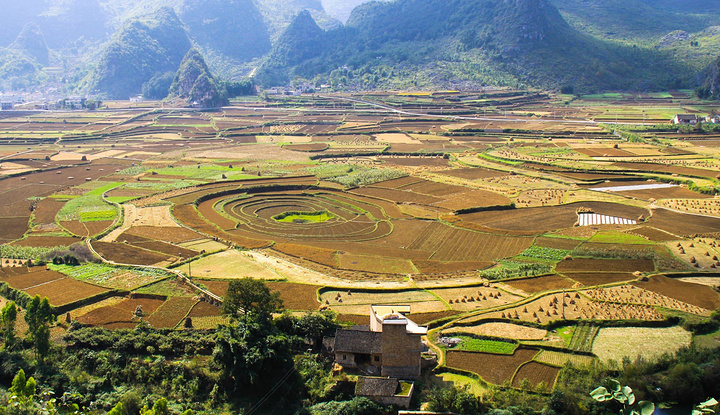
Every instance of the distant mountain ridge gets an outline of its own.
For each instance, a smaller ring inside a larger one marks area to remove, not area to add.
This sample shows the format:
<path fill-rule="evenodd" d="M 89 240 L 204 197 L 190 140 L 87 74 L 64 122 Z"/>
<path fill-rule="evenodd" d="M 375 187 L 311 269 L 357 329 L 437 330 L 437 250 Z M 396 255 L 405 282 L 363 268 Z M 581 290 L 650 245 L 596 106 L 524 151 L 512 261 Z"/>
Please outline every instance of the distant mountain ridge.
<path fill-rule="evenodd" d="M 0 41 L 0 89 L 31 88 L 49 80 L 64 88 L 115 98 L 126 98 L 144 89 L 154 96 L 163 94 L 188 50 L 194 46 L 212 72 L 224 80 L 239 80 L 252 73 L 260 86 L 284 85 L 299 79 L 340 89 L 472 89 L 483 85 L 534 86 L 545 88 L 571 87 L 580 92 L 693 88 L 720 51 L 720 17 L 715 0 L 296 0 L 28 0 L 21 5 L 13 0 L 0 0 Z"/>
<path fill-rule="evenodd" d="M 321 53 L 283 68 L 276 63 L 284 61 L 280 51 L 291 48 L 293 36 L 307 36 L 295 30 L 281 37 L 258 75 L 261 80 L 283 82 L 282 73 L 339 84 L 347 83 L 356 88 L 418 87 L 423 88 L 469 86 L 486 84 L 527 85 L 546 87 L 572 86 L 584 90 L 659 88 L 672 81 L 666 77 L 668 73 L 684 74 L 687 69 L 658 55 L 653 51 L 639 51 L 625 46 L 608 44 L 581 33 L 566 22 L 556 7 L 546 0 L 398 0 L 387 3 L 375 2 L 365 3 L 355 9 L 344 27 L 326 32 L 316 44 L 321 45 Z M 689 83 L 690 76 L 685 77 L 675 82 Z M 654 65 L 645 64 L 650 58 Z M 339 72 L 337 68 L 349 68 Z"/>

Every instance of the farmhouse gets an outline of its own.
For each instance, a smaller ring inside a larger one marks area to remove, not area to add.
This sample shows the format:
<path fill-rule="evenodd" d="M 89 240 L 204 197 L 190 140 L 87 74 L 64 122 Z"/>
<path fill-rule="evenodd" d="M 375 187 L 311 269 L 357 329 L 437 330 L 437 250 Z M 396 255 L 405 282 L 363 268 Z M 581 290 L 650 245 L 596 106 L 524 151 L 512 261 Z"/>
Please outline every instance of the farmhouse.
<path fill-rule="evenodd" d="M 402 408 L 409 408 L 414 388 L 413 382 L 403 381 L 393 378 L 371 377 L 359 377 L 356 385 L 355 392 L 356 396 L 362 396 L 384 405 L 392 405 Z"/>
<path fill-rule="evenodd" d="M 0 110 L 6 111 L 11 110 L 13 110 L 14 106 L 13 102 L 8 101 L 4 101 L 0 103 Z"/>
<path fill-rule="evenodd" d="M 427 334 L 427 328 L 419 326 L 404 315 L 409 313 L 409 306 L 381 306 L 373 305 L 370 311 L 370 326 L 358 326 L 351 329 L 339 329 L 336 333 L 334 348 L 335 361 L 343 367 L 358 368 L 372 374 L 379 372 L 382 376 L 406 379 L 415 379 L 420 378 L 423 346 L 421 337 Z"/>
<path fill-rule="evenodd" d="M 677 114 L 672 121 L 674 125 L 694 125 L 698 123 L 699 119 L 696 114 Z"/>

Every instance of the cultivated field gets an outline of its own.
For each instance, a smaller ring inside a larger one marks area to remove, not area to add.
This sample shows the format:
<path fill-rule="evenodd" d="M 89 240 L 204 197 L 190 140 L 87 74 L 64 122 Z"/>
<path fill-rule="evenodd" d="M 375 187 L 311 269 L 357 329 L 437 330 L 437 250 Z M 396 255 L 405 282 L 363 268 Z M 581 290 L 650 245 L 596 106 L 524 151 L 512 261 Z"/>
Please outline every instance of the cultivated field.
<path fill-rule="evenodd" d="M 218 307 L 203 301 L 198 287 L 222 298 L 232 279 L 248 277 L 264 280 L 293 314 L 330 308 L 344 324 L 367 324 L 370 304 L 410 305 L 412 320 L 463 340 L 457 348 L 439 347 L 447 366 L 476 374 L 489 383 L 550 393 L 561 365 L 589 365 L 595 358 L 621 360 L 620 349 L 651 356 L 689 344 L 693 336 L 679 328 L 640 328 L 644 325 L 667 325 L 667 316 L 678 314 L 698 323 L 719 309 L 720 201 L 720 143 L 716 133 L 667 124 L 677 111 L 705 114 L 711 107 L 681 92 L 658 100 L 644 95 L 577 97 L 503 89 L 471 93 L 414 94 L 380 93 L 355 96 L 392 109 L 401 103 L 408 113 L 398 114 L 378 107 L 350 105 L 348 96 L 239 98 L 237 105 L 215 112 L 169 109 L 151 101 L 143 102 L 153 114 L 140 114 L 120 101 L 99 112 L 3 113 L 0 129 L 0 291 L 10 299 L 22 292 L 43 297 L 81 323 L 109 328 L 133 328 L 140 323 L 168 329 L 211 329 L 228 322 Z M 695 335 L 698 346 L 714 342 Z M 613 113 L 626 123 L 615 127 Z M 422 116 L 408 114 L 422 106 Z M 140 305 L 143 316 L 132 316 Z"/>

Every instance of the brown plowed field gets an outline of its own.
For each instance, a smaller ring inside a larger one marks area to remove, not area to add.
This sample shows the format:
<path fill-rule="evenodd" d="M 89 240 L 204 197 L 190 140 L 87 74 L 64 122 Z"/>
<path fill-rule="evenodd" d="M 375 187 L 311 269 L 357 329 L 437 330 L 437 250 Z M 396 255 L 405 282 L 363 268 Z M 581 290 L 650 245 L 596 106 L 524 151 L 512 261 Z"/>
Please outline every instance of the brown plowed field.
<path fill-rule="evenodd" d="M 170 297 L 153 313 L 146 320 L 152 327 L 159 328 L 172 328 L 176 327 L 195 305 L 198 301 L 190 297 Z"/>
<path fill-rule="evenodd" d="M 597 272 L 595 273 L 589 272 L 587 273 L 564 273 L 566 277 L 578 282 L 585 286 L 591 286 L 602 285 L 634 280 L 638 278 L 631 273 L 613 273 Z"/>
<path fill-rule="evenodd" d="M 373 186 L 382 188 L 391 189 L 397 189 L 417 183 L 421 183 L 426 180 L 412 176 L 406 176 L 401 178 L 389 180 L 374 184 Z"/>
<path fill-rule="evenodd" d="M 675 236 L 649 226 L 644 226 L 639 228 L 628 231 L 628 233 L 638 235 L 646 238 L 651 241 L 660 242 L 664 242 L 678 239 Z"/>
<path fill-rule="evenodd" d="M 651 272 L 655 270 L 654 262 L 651 260 L 640 260 L 622 259 L 618 260 L 606 259 L 596 259 L 579 258 L 570 260 L 564 260 L 557 264 L 556 271 L 561 272 L 594 272 L 600 270 L 604 272 L 627 272 L 631 273 L 636 271 Z"/>
<path fill-rule="evenodd" d="M 28 229 L 28 225 L 29 217 L 0 217 L 0 243 L 6 243 L 21 238 Z"/>
<path fill-rule="evenodd" d="M 84 324 L 95 326 L 102 326 L 110 329 L 133 328 L 138 324 L 138 320 L 133 320 L 133 313 L 138 305 L 142 306 L 145 317 L 149 316 L 164 303 L 164 300 L 152 299 L 125 299 L 119 303 L 111 306 L 102 307 L 91 311 L 84 315 L 77 318 L 78 321 Z"/>
<path fill-rule="evenodd" d="M 631 157 L 635 156 L 635 154 L 621 149 L 609 148 L 575 148 L 574 151 L 586 155 L 590 157 Z"/>
<path fill-rule="evenodd" d="M 228 196 L 224 196 L 222 197 L 217 197 L 203 202 L 198 205 L 197 209 L 204 219 L 214 224 L 225 231 L 235 229 L 237 223 L 220 214 L 215 210 L 214 205 L 221 200 Z"/>
<path fill-rule="evenodd" d="M 440 273 L 449 273 L 465 271 L 470 271 L 486 269 L 494 265 L 494 262 L 486 261 L 475 261 L 453 262 L 446 262 L 426 260 L 428 261 L 420 260 L 413 260 L 412 262 L 421 273 L 431 274 Z"/>
<path fill-rule="evenodd" d="M 493 261 L 501 258 L 510 257 L 518 254 L 532 245 L 532 238 L 524 237 L 516 237 L 484 234 L 468 230 L 455 228 L 435 222 L 422 233 L 418 235 L 415 241 L 407 247 L 409 249 L 432 252 L 431 260 L 442 261 Z"/>
<path fill-rule="evenodd" d="M 131 245 L 165 254 L 171 256 L 186 258 L 191 258 L 199 255 L 199 252 L 156 240 L 154 240 L 126 233 L 122 233 L 117 239 L 117 242 L 123 243 L 126 241 Z"/>
<path fill-rule="evenodd" d="M 674 198 L 685 199 L 702 199 L 713 198 L 713 196 L 695 192 L 683 187 L 670 187 L 672 188 L 649 189 L 617 192 L 623 195 L 645 200 L 654 199 L 670 199 Z"/>
<path fill-rule="evenodd" d="M 507 206 L 511 203 L 510 199 L 500 194 L 484 190 L 473 190 L 464 192 L 452 194 L 444 197 L 446 199 L 433 205 L 436 206 L 455 211 L 480 207 L 499 206 Z"/>
<path fill-rule="evenodd" d="M 549 275 L 545 276 L 506 281 L 504 283 L 509 286 L 523 291 L 529 294 L 539 293 L 544 291 L 557 290 L 571 288 L 574 284 L 573 282 L 558 275 Z"/>
<path fill-rule="evenodd" d="M 632 219 L 636 219 L 641 215 L 648 216 L 648 211 L 641 208 L 611 203 L 599 202 L 581 202 L 566 205 L 547 207 L 526 208 L 501 211 L 490 211 L 459 215 L 461 220 L 481 225 L 493 229 L 513 231 L 526 231 L 540 233 L 572 227 L 577 221 L 577 208 L 591 208 L 595 213 Z"/>
<path fill-rule="evenodd" d="M 18 290 L 23 290 L 27 288 L 66 278 L 66 275 L 53 271 L 46 270 L 41 267 L 28 268 L 22 267 L 18 267 L 14 268 L 2 268 L 0 271 L 0 281 L 7 282 L 9 286 Z"/>
<path fill-rule="evenodd" d="M 206 317 L 217 316 L 221 315 L 221 309 L 218 307 L 204 301 L 200 301 L 194 306 L 190 312 L 189 317 Z"/>
<path fill-rule="evenodd" d="M 453 194 L 466 192 L 470 190 L 469 188 L 425 180 L 425 181 L 405 186 L 404 186 L 402 190 L 408 190 L 417 193 L 438 197 L 444 197 Z"/>
<path fill-rule="evenodd" d="M 265 282 L 266 286 L 273 292 L 279 292 L 285 308 L 289 310 L 300 311 L 312 311 L 317 310 L 320 304 L 317 300 L 317 291 L 320 287 L 311 285 L 277 282 Z M 223 297 L 227 291 L 229 282 L 224 280 L 197 280 L 197 282 L 205 286 L 212 293 Z"/>
<path fill-rule="evenodd" d="M 82 222 L 78 221 L 66 221 L 64 222 L 60 222 L 60 225 L 72 234 L 82 237 L 88 237 L 88 230 L 84 227 Z"/>
<path fill-rule="evenodd" d="M 304 259 L 323 265 L 331 267 L 338 267 L 337 251 L 335 250 L 314 247 L 302 245 L 279 243 L 273 246 L 273 249 L 285 254 Z"/>
<path fill-rule="evenodd" d="M 126 234 L 138 236 L 150 239 L 162 240 L 171 243 L 182 243 L 207 238 L 204 236 L 187 228 L 177 227 L 164 227 L 143 226 L 139 227 L 133 227 L 126 231 Z"/>
<path fill-rule="evenodd" d="M 530 349 L 518 348 L 513 355 L 502 355 L 486 353 L 455 351 L 451 350 L 447 352 L 447 366 L 458 369 L 478 374 L 481 378 L 487 382 L 499 385 L 507 381 L 512 381 L 513 376 L 518 368 L 523 364 L 530 361 L 540 351 L 536 349 Z"/>
<path fill-rule="evenodd" d="M 510 175 L 508 173 L 499 171 L 482 168 L 466 168 L 460 169 L 449 170 L 438 172 L 440 174 L 470 180 L 475 180 L 488 178 L 501 177 L 505 177 Z"/>
<path fill-rule="evenodd" d="M 32 297 L 38 295 L 42 298 L 47 297 L 51 305 L 56 307 L 68 304 L 110 291 L 107 289 L 89 284 L 69 278 L 65 278 L 23 290 Z"/>
<path fill-rule="evenodd" d="M 387 189 L 372 187 L 363 187 L 350 191 L 352 194 L 385 200 L 400 203 L 413 203 L 429 205 L 442 201 L 443 199 L 435 197 L 402 190 Z"/>
<path fill-rule="evenodd" d="M 715 290 L 706 285 L 694 284 L 662 276 L 655 276 L 646 281 L 642 281 L 633 283 L 635 286 L 690 304 L 709 310 L 715 310 L 720 308 L 720 296 Z"/>
<path fill-rule="evenodd" d="M 59 210 L 64 206 L 65 202 L 58 201 L 55 199 L 47 198 L 40 201 L 36 206 L 36 210 L 34 211 L 35 219 L 35 224 L 51 224 L 55 223 L 55 217 Z"/>
<path fill-rule="evenodd" d="M 39 236 L 30 236 L 26 238 L 12 243 L 12 245 L 18 246 L 37 247 L 47 247 L 68 246 L 77 243 L 82 242 L 82 240 L 78 238 L 70 237 Z"/>
<path fill-rule="evenodd" d="M 634 170 L 674 174 L 710 178 L 708 179 L 714 179 L 718 172 L 715 171 L 688 167 L 667 165 L 658 163 L 641 163 L 619 162 L 612 165 L 623 169 Z"/>
<path fill-rule="evenodd" d="M 543 383 L 547 386 L 548 390 L 552 390 L 559 373 L 560 369 L 555 367 L 533 361 L 525 364 L 520 367 L 515 376 L 512 383 L 512 386 L 518 388 L 522 380 L 527 379 L 529 382 L 531 388 L 535 388 L 541 383 Z"/>
<path fill-rule="evenodd" d="M 173 209 L 174 216 L 183 224 L 206 234 L 217 236 L 222 239 L 231 241 L 247 249 L 253 249 L 265 247 L 272 243 L 267 240 L 257 240 L 248 238 L 238 234 L 231 234 L 220 230 L 203 219 L 200 216 L 194 205 L 176 205 Z"/>
<path fill-rule="evenodd" d="M 448 310 L 448 311 L 437 312 L 427 313 L 422 313 L 412 314 L 408 316 L 412 321 L 419 325 L 424 325 L 430 322 L 441 319 L 453 316 L 460 313 L 457 311 Z M 364 316 L 367 320 L 369 316 Z M 362 324 L 368 324 L 366 322 Z"/>
<path fill-rule="evenodd" d="M 324 143 L 313 143 L 311 144 L 295 144 L 287 145 L 283 146 L 283 148 L 294 151 L 307 152 L 320 152 L 328 148 L 328 144 Z"/>
<path fill-rule="evenodd" d="M 678 235 L 690 236 L 696 234 L 700 235 L 720 232 L 720 218 L 716 218 L 689 214 L 679 213 L 663 209 L 657 209 L 653 212 L 653 216 L 648 220 L 648 224 L 654 227 L 673 234 Z"/>
<path fill-rule="evenodd" d="M 535 241 L 535 245 L 542 247 L 554 249 L 565 250 L 573 250 L 579 246 L 583 241 L 566 238 L 542 237 L 538 237 Z"/>
<path fill-rule="evenodd" d="M 93 242 L 92 246 L 101 256 L 107 260 L 123 264 L 152 265 L 169 259 L 169 256 L 135 247 L 130 245 L 119 243 Z"/>

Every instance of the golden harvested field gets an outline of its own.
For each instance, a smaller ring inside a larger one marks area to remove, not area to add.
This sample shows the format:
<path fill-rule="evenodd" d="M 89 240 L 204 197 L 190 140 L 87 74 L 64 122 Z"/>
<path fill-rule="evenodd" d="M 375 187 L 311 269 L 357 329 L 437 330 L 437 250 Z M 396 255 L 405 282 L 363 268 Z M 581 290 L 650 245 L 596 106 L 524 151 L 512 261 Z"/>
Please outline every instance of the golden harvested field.
<path fill-rule="evenodd" d="M 207 256 L 194 261 L 189 264 L 183 265 L 178 269 L 186 274 L 191 273 L 192 276 L 202 278 L 231 279 L 250 277 L 257 279 L 276 279 L 283 278 L 278 273 L 264 265 L 256 261 L 245 253 L 232 249 Z"/>
<path fill-rule="evenodd" d="M 432 292 L 438 296 L 444 301 L 450 305 L 451 309 L 459 311 L 467 311 L 490 308 L 512 303 L 523 298 L 500 289 L 487 287 L 469 287 L 467 288 L 451 288 L 433 289 Z"/>
<path fill-rule="evenodd" d="M 662 315 L 654 307 L 647 305 L 634 305 L 598 302 L 577 293 L 566 293 L 564 299 L 562 294 L 546 295 L 520 306 L 507 308 L 502 311 L 497 311 L 481 314 L 476 317 L 470 317 L 460 321 L 466 324 L 471 322 L 489 318 L 495 318 L 524 321 L 545 324 L 552 321 L 565 320 L 618 320 L 633 319 L 654 321 L 663 319 Z"/>
<path fill-rule="evenodd" d="M 587 296 L 598 301 L 628 304 L 638 304 L 656 306 L 677 310 L 693 314 L 705 316 L 710 316 L 711 310 L 695 306 L 658 293 L 639 288 L 633 285 L 625 285 L 617 287 L 610 287 L 588 290 L 583 293 Z"/>
<path fill-rule="evenodd" d="M 401 291 L 395 292 L 385 291 L 371 292 L 357 291 L 349 289 L 347 290 L 329 290 L 322 293 L 320 297 L 322 303 L 332 307 L 338 306 L 359 305 L 366 305 L 365 311 L 369 310 L 369 306 L 374 304 L 411 304 L 411 311 L 417 313 L 413 309 L 412 304 L 437 301 L 437 298 L 430 293 L 425 291 Z"/>
<path fill-rule="evenodd" d="M 589 366 L 595 361 L 595 357 L 547 350 L 542 350 L 534 359 L 535 361 L 556 366 L 564 366 L 568 363 L 572 363 L 575 366 Z"/>
<path fill-rule="evenodd" d="M 518 340 L 542 340 L 547 334 L 547 330 L 530 327 L 516 324 L 491 322 L 492 323 L 485 323 L 475 326 L 457 326 L 447 330 L 443 331 L 443 335 L 451 335 L 454 333 L 468 333 L 476 335 L 495 337 Z"/>
<path fill-rule="evenodd" d="M 417 273 L 417 269 L 413 265 L 411 261 L 402 259 L 377 256 L 360 255 L 347 253 L 338 256 L 339 268 L 343 269 L 360 271 L 373 270 L 374 272 L 386 274 L 412 274 Z"/>
<path fill-rule="evenodd" d="M 720 294 L 707 285 L 703 285 L 693 284 L 661 276 L 655 276 L 646 281 L 642 281 L 634 283 L 635 286 L 699 307 L 709 310 L 715 310 L 720 308 Z"/>
<path fill-rule="evenodd" d="M 614 360 L 620 363 L 625 356 L 631 359 L 641 356 L 647 359 L 674 352 L 685 346 L 689 346 L 692 340 L 692 334 L 680 327 L 658 328 L 650 328 L 633 327 L 629 328 L 601 328 L 593 343 L 592 352 L 602 360 Z"/>

